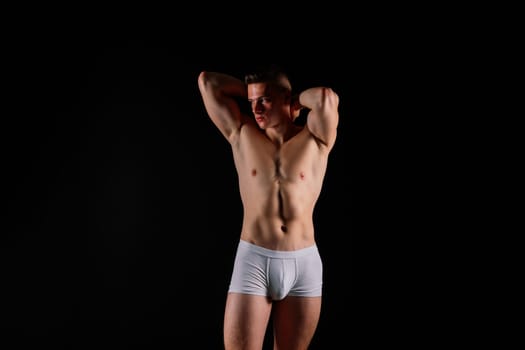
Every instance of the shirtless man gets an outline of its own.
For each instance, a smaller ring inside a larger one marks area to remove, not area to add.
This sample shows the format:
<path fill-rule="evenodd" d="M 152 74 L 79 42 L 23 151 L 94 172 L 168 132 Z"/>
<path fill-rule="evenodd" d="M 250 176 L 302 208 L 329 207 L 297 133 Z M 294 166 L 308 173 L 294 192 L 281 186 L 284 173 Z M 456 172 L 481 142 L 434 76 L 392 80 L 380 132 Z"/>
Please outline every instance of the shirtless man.
<path fill-rule="evenodd" d="M 298 350 L 307 349 L 313 337 L 319 321 L 322 295 L 322 264 L 314 234 L 313 211 L 321 190 L 330 152 L 335 143 L 339 116 L 338 109 L 339 97 L 330 87 L 313 87 L 293 96 L 290 80 L 282 70 L 270 69 L 246 75 L 243 81 L 228 74 L 204 71 L 198 76 L 198 84 L 205 108 L 211 120 L 230 144 L 238 176 L 240 193 L 243 206 L 243 222 L 225 307 L 223 336 L 225 349 L 261 350 L 271 313 L 273 317 L 274 350 Z M 306 121 L 303 126 L 293 122 L 303 108 L 307 109 Z M 253 114 L 243 112 L 240 99 L 247 99 Z"/>

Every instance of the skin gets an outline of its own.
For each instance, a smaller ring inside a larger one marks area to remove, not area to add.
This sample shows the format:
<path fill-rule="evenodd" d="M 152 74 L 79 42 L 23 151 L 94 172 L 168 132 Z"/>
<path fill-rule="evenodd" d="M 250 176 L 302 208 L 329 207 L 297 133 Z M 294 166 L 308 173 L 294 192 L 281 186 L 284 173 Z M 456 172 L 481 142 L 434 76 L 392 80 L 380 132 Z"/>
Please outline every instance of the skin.
<path fill-rule="evenodd" d="M 315 244 L 313 217 L 314 208 L 321 191 L 329 154 L 335 143 L 339 116 L 338 111 L 339 96 L 329 87 L 316 87 L 305 90 L 294 98 L 289 89 L 280 89 L 269 83 L 246 84 L 237 78 L 222 73 L 202 71 L 198 78 L 198 84 L 205 108 L 211 120 L 230 144 L 239 180 L 239 186 L 243 208 L 243 219 L 240 239 L 268 249 L 287 251 L 309 247 Z M 273 311 L 274 350 L 293 350 L 307 349 L 313 337 L 320 317 L 321 297 L 300 297 L 286 296 L 283 300 L 273 301 L 266 297 L 228 292 L 224 317 L 224 349 L 261 350 L 270 315 Z M 249 101 L 253 115 L 242 114 L 236 98 L 243 98 Z M 308 109 L 305 127 L 297 125 L 293 122 L 302 108 Z M 289 80 L 282 84 L 290 88 Z"/>

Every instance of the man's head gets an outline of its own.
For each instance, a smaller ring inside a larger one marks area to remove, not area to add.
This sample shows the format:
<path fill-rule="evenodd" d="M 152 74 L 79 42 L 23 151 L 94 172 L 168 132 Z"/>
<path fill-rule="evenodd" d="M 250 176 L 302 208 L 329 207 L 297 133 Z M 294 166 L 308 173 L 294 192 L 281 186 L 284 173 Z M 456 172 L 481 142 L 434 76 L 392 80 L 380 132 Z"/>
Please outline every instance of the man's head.
<path fill-rule="evenodd" d="M 257 83 L 265 83 L 273 88 L 278 89 L 282 89 L 282 93 L 288 92 L 291 93 L 292 88 L 288 76 L 284 70 L 280 67 L 276 65 L 272 65 L 270 66 L 253 72 L 245 75 L 245 84 L 247 85 Z"/>
<path fill-rule="evenodd" d="M 291 84 L 287 75 L 279 66 L 271 66 L 267 68 L 245 75 L 245 83 L 247 86 L 248 100 L 250 103 L 252 111 L 259 126 L 263 129 L 276 126 L 284 121 L 288 122 L 293 120 L 290 115 L 291 91 Z"/>

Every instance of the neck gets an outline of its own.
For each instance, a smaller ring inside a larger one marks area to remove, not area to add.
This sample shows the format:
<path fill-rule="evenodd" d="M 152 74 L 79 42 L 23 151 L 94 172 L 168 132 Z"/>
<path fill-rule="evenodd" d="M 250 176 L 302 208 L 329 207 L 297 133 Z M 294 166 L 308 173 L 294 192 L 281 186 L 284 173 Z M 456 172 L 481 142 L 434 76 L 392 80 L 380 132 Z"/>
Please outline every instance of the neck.
<path fill-rule="evenodd" d="M 296 135 L 300 128 L 294 124 L 290 122 L 291 123 L 284 123 L 279 125 L 279 126 L 266 129 L 265 132 L 266 136 L 276 145 L 281 145 L 292 137 Z"/>

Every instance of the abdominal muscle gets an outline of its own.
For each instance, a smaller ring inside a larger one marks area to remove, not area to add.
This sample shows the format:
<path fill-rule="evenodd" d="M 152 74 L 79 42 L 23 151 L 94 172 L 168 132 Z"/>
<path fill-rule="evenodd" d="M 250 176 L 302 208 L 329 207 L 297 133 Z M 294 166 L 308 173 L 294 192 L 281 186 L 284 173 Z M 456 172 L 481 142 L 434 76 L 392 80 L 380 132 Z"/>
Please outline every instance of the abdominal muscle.
<path fill-rule="evenodd" d="M 240 238 L 250 243 L 270 249 L 287 251 L 301 249 L 315 244 L 313 219 L 313 209 L 317 194 L 310 190 L 311 186 L 306 183 L 288 181 L 278 178 L 267 181 L 263 179 L 244 178 L 240 177 L 241 196 L 244 208 L 242 229 Z"/>

